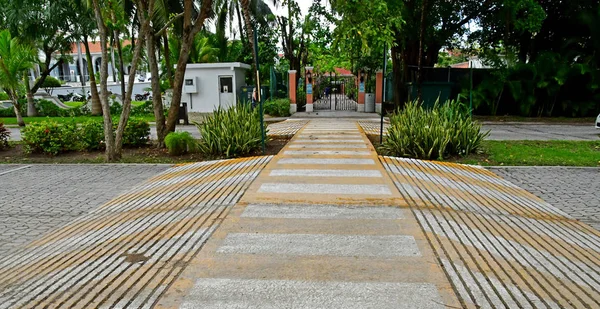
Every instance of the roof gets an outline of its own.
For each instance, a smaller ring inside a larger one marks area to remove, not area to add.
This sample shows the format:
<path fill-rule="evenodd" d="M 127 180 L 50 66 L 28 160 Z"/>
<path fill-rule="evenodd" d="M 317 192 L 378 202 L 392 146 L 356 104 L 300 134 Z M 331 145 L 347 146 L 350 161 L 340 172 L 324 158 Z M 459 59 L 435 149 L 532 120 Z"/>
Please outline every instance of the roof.
<path fill-rule="evenodd" d="M 101 46 L 100 42 L 88 42 L 89 47 L 90 49 L 90 53 L 100 53 L 101 51 Z M 77 44 L 81 45 L 81 50 L 83 54 L 85 52 L 85 48 L 83 43 L 72 43 L 71 46 L 71 54 L 76 54 L 78 53 L 77 48 Z M 126 46 L 131 45 L 131 41 L 129 40 L 123 40 L 122 42 L 122 46 Z"/>
<path fill-rule="evenodd" d="M 354 76 L 354 75 L 351 71 L 344 68 L 334 68 L 334 70 L 337 76 Z M 327 72 L 329 73 L 325 73 L 322 75 L 326 75 L 330 76 L 333 75 L 332 72 Z"/>
<path fill-rule="evenodd" d="M 209 63 L 191 64 L 187 64 L 186 68 L 191 69 L 207 69 L 226 68 L 232 68 L 230 69 L 237 68 L 249 69 L 252 67 L 249 65 L 244 63 L 236 62 L 223 62 L 219 63 Z"/>
<path fill-rule="evenodd" d="M 460 63 L 454 64 L 449 67 L 453 68 L 469 68 L 470 66 L 469 62 L 462 62 Z"/>

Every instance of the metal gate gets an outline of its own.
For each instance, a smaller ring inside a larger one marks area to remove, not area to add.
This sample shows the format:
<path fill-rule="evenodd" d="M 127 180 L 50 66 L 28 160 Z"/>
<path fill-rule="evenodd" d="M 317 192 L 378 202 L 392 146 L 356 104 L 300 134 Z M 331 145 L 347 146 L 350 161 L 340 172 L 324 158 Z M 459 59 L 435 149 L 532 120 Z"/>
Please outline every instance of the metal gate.
<path fill-rule="evenodd" d="M 338 76 L 328 73 L 315 76 L 314 78 L 313 95 L 313 106 L 314 110 L 334 110 L 357 111 L 357 104 L 356 100 L 357 96 L 356 78 L 353 76 Z"/>

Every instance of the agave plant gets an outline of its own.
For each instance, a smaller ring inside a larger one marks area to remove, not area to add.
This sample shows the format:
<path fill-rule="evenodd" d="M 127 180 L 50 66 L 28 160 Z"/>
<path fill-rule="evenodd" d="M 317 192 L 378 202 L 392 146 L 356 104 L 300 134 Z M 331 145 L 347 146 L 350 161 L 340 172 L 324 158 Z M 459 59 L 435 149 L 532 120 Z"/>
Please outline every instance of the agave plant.
<path fill-rule="evenodd" d="M 199 152 L 209 156 L 228 158 L 237 157 L 247 155 L 260 150 L 261 146 L 261 130 L 260 115 L 257 109 L 252 109 L 250 105 L 238 105 L 228 109 L 224 109 L 220 107 L 215 110 L 212 115 L 206 118 L 203 123 L 195 123 L 199 130 L 201 135 L 201 139 L 198 145 Z M 265 133 L 267 129 L 265 125 Z"/>
<path fill-rule="evenodd" d="M 384 153 L 388 155 L 424 159 L 442 159 L 456 155 L 465 155 L 475 152 L 490 132 L 481 132 L 481 125 L 477 122 L 472 120 L 468 108 L 459 102 L 451 100 L 443 104 L 436 103 L 431 110 L 426 109 L 417 101 L 410 102 L 401 110 L 393 114 L 390 118 L 390 127 L 388 131 L 388 137 L 381 147 Z"/>

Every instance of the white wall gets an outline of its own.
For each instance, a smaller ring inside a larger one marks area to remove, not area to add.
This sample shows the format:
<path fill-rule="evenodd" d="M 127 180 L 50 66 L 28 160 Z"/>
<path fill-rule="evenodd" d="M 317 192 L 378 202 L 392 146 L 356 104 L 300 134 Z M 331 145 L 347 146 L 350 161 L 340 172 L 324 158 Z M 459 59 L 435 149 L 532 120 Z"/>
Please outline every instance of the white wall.
<path fill-rule="evenodd" d="M 89 83 L 84 87 L 69 87 L 71 86 L 57 88 L 53 88 L 52 96 L 57 96 L 58 94 L 65 95 L 72 92 L 80 94 L 86 94 L 90 89 Z M 150 88 L 151 86 L 150 82 L 136 82 L 133 87 L 132 98 L 134 98 L 136 94 L 143 94 L 145 88 Z M 108 90 L 115 94 L 121 95 L 121 88 L 120 84 L 108 84 Z M 44 91 L 44 89 L 40 89 L 40 91 Z M 100 89 L 98 86 L 98 92 Z"/>
<path fill-rule="evenodd" d="M 188 65 L 185 75 L 185 79 L 197 78 L 197 93 L 191 94 L 191 105 L 190 102 L 190 94 L 185 93 L 185 85 L 182 97 L 182 102 L 188 103 L 188 112 L 194 112 L 209 113 L 214 111 L 218 106 L 227 107 L 220 102 L 220 97 L 219 76 L 231 76 L 233 79 L 233 87 L 236 89 L 233 92 L 233 105 L 237 100 L 237 96 L 242 86 L 246 86 L 244 82 L 245 68 L 236 67 L 233 65 L 214 63 L 216 64 L 196 65 Z M 208 66 L 213 65 L 213 67 Z"/>

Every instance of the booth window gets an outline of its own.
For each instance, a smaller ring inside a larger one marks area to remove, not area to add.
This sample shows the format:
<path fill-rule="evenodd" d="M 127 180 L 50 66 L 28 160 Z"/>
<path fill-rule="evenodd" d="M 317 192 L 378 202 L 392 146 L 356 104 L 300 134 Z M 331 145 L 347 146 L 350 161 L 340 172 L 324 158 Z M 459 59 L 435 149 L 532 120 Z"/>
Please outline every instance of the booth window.
<path fill-rule="evenodd" d="M 220 93 L 232 93 L 233 91 L 233 84 L 232 77 L 228 76 L 230 77 L 220 77 Z"/>

